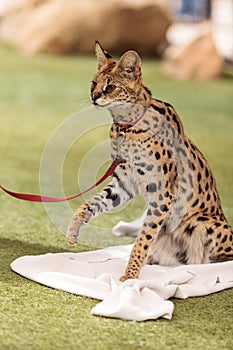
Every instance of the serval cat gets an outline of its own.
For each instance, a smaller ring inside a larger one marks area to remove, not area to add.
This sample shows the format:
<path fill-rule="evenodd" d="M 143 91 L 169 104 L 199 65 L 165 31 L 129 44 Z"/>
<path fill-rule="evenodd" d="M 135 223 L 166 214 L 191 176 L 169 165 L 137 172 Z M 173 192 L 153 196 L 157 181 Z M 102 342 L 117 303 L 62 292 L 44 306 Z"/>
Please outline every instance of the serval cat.
<path fill-rule="evenodd" d="M 148 208 L 146 217 L 132 249 L 127 267 L 121 281 L 131 278 L 137 278 L 144 263 L 174 266 L 182 264 L 199 264 L 224 261 L 233 259 L 233 234 L 231 228 L 224 215 L 213 175 L 206 160 L 199 150 L 185 134 L 181 120 L 172 106 L 168 103 L 152 98 L 150 90 L 142 84 L 141 60 L 136 51 L 128 50 L 117 62 L 96 42 L 96 53 L 98 61 L 98 71 L 92 82 L 91 91 L 91 99 L 94 105 L 100 108 L 107 108 L 112 116 L 113 122 L 110 133 L 113 159 L 120 158 L 121 162 L 116 168 L 108 185 L 81 206 L 74 215 L 67 232 L 67 238 L 70 244 L 77 243 L 79 229 L 91 219 L 102 213 L 133 199 L 136 195 L 141 195 L 146 199 Z"/>

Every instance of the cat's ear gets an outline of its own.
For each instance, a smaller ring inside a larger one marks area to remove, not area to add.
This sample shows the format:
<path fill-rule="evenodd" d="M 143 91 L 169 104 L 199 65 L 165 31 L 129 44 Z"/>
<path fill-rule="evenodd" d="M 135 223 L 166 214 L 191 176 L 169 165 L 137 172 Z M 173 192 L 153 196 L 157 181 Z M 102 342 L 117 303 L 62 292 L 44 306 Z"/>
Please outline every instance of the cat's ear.
<path fill-rule="evenodd" d="M 135 79 L 139 77 L 141 74 L 141 60 L 137 52 L 132 50 L 130 50 L 123 54 L 118 63 L 118 68 L 119 68 L 124 71 L 124 73 L 128 74 L 131 79 Z"/>
<path fill-rule="evenodd" d="M 106 67 L 111 64 L 116 63 L 115 61 L 110 54 L 103 49 L 101 45 L 98 41 L 96 41 L 95 46 L 95 52 L 97 57 L 98 63 L 98 69 L 99 71 L 102 67 L 106 66 Z"/>

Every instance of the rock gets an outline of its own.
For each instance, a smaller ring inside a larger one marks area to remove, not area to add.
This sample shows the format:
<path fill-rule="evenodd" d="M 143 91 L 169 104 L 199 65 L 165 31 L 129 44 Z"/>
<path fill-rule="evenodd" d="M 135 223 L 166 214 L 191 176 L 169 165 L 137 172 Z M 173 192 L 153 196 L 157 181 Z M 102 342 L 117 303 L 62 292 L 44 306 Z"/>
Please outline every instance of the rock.
<path fill-rule="evenodd" d="M 9 4 L 2 18 L 0 25 L 0 40 L 16 45 L 23 53 L 32 54 L 39 52 L 62 54 L 85 53 L 93 53 L 94 42 L 97 38 L 110 52 L 117 53 L 122 53 L 125 49 L 133 48 L 146 55 L 154 54 L 156 50 L 165 40 L 167 28 L 171 25 L 172 20 L 167 9 L 160 4 L 163 1 L 141 0 L 113 0 L 109 1 L 89 0 L 84 1 L 70 0 L 68 5 L 66 0 L 16 0 Z"/>
<path fill-rule="evenodd" d="M 167 74 L 180 79 L 189 79 L 193 78 L 202 79 L 209 79 L 219 77 L 222 72 L 224 60 L 218 51 L 214 42 L 210 26 L 204 25 L 201 30 L 196 31 L 193 40 L 187 42 L 187 38 L 183 37 L 183 45 L 179 45 L 178 47 L 170 47 L 165 51 L 164 58 L 163 69 Z"/>

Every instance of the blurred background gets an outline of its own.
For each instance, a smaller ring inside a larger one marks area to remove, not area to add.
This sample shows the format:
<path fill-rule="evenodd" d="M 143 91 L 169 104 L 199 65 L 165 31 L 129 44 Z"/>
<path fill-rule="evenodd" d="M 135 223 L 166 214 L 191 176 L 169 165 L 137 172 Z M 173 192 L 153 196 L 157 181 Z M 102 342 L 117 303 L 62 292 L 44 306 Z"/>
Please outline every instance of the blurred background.
<path fill-rule="evenodd" d="M 23 54 L 32 55 L 38 53 L 61 54 L 92 54 L 94 41 L 98 39 L 110 52 L 118 54 L 130 48 L 136 49 L 144 56 L 158 56 L 164 59 L 165 63 L 163 68 L 167 74 L 180 78 L 212 78 L 218 76 L 222 73 L 224 63 L 230 65 L 233 61 L 233 0 L 227 0 L 87 0 L 0 0 L 0 41 L 16 46 Z"/>
<path fill-rule="evenodd" d="M 74 114 L 78 125 L 67 130 L 77 131 L 77 140 L 70 145 L 59 173 L 62 181 L 49 170 L 43 176 L 43 194 L 56 196 L 62 190 L 66 196 L 72 195 L 94 183 L 106 169 L 110 153 L 109 138 L 110 116 L 100 117 L 97 128 L 96 113 L 93 107 L 88 114 L 79 114 L 87 107 L 91 107 L 89 96 L 90 83 L 96 71 L 97 62 L 94 52 L 95 40 L 99 40 L 107 51 L 118 57 L 127 49 L 136 49 L 142 57 L 143 83 L 151 89 L 154 97 L 172 103 L 183 121 L 186 133 L 202 151 L 214 172 L 225 212 L 231 223 L 233 222 L 232 150 L 233 112 L 232 102 L 233 92 L 232 78 L 233 56 L 233 0 L 82 0 L 0 0 L 0 115 L 1 131 L 0 142 L 1 184 L 16 191 L 38 193 L 41 189 L 41 159 L 44 154 L 46 145 L 61 126 Z M 10 239 L 16 238 L 24 241 L 45 242 L 67 247 L 63 237 L 59 240 L 58 230 L 62 226 L 63 233 L 72 213 L 66 215 L 61 204 L 51 205 L 47 212 L 54 212 L 48 218 L 42 205 L 20 202 L 0 193 L 1 202 L 0 219 L 0 236 L 10 231 Z M 87 229 L 88 233 L 95 232 L 88 241 L 89 245 L 98 246 L 121 243 L 121 239 L 112 237 L 111 228 L 120 220 L 135 220 L 142 212 L 146 204 L 139 198 L 123 209 L 103 215 L 93 221 Z M 51 155 L 50 165 L 56 164 L 66 140 L 71 138 L 61 131 L 62 136 Z M 82 203 L 83 197 L 68 203 L 73 211 Z M 102 234 L 100 228 L 107 228 L 110 235 L 108 240 Z M 109 120 L 109 125 L 103 125 L 103 120 Z M 58 192 L 57 182 L 62 185 Z M 100 148 L 104 144 L 105 153 Z M 82 242 L 87 243 L 86 235 Z"/>

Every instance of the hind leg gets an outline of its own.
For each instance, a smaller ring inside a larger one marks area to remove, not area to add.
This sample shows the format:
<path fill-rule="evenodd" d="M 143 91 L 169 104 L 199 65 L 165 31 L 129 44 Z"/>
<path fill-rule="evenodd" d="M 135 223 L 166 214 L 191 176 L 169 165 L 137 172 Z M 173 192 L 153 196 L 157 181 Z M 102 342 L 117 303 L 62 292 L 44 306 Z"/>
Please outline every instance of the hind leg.
<path fill-rule="evenodd" d="M 172 232 L 166 232 L 166 228 L 158 234 L 153 243 L 147 259 L 147 264 L 158 264 L 166 266 L 176 266 L 180 264 L 201 264 L 219 261 L 232 260 L 232 232 L 229 226 L 225 223 L 220 223 L 211 217 L 196 215 L 184 221 Z"/>
<path fill-rule="evenodd" d="M 230 226 L 229 225 L 225 219 L 225 217 L 223 221 L 223 218 L 219 218 L 219 220 L 216 220 L 211 226 L 207 227 L 207 235 L 212 237 L 212 239 L 214 243 L 214 248 L 210 256 L 210 261 L 213 262 L 221 262 L 226 261 L 233 260 L 233 233 Z"/>
<path fill-rule="evenodd" d="M 197 214 L 183 220 L 175 230 L 171 232 L 166 232 L 166 224 L 163 228 L 157 235 L 154 240 L 148 255 L 147 260 L 147 264 L 158 264 L 166 266 L 176 266 L 180 264 L 200 264 L 233 260 L 233 233 L 223 214 L 214 218 L 203 213 L 204 214 Z"/>
<path fill-rule="evenodd" d="M 213 249 L 213 242 L 209 240 L 207 243 L 206 226 L 202 223 L 197 223 L 194 225 L 191 221 L 187 221 L 181 225 L 174 231 L 169 233 L 165 231 L 160 233 L 156 238 L 153 243 L 152 247 L 148 255 L 147 262 L 149 264 L 157 264 L 165 266 L 175 266 L 189 264 L 198 264 L 209 263 L 209 257 L 211 249 Z"/>

